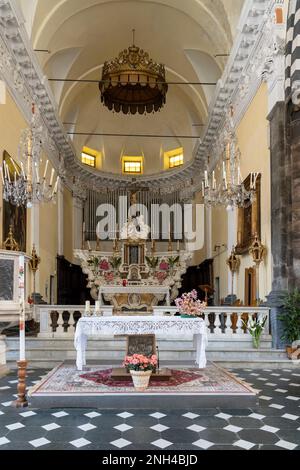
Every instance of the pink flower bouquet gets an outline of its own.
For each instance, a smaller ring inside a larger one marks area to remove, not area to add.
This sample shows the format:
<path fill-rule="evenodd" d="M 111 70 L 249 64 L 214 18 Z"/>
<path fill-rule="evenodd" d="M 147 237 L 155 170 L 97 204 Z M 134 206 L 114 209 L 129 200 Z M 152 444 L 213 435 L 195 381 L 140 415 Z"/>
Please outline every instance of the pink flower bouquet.
<path fill-rule="evenodd" d="M 113 272 L 105 272 L 104 275 L 105 281 L 108 283 L 113 282 L 114 278 L 114 276 Z"/>
<path fill-rule="evenodd" d="M 162 271 L 168 271 L 170 267 L 169 263 L 165 262 L 167 261 L 162 261 L 159 266 L 159 269 Z"/>
<path fill-rule="evenodd" d="M 204 312 L 207 305 L 206 303 L 199 300 L 198 295 L 196 290 L 194 290 L 189 293 L 185 293 L 179 298 L 175 299 L 175 304 L 178 309 L 180 314 L 185 315 L 194 316 L 192 317 L 197 317 L 201 316 Z"/>
<path fill-rule="evenodd" d="M 109 264 L 107 260 L 106 259 L 102 259 L 99 264 L 99 266 L 100 270 L 104 271 L 108 271 L 109 269 Z"/>
<path fill-rule="evenodd" d="M 165 272 L 164 272 L 158 271 L 160 272 L 156 272 L 155 275 L 155 276 L 160 283 L 164 282 L 167 277 L 167 273 Z"/>
<path fill-rule="evenodd" d="M 150 371 L 148 370 L 154 371 L 156 368 L 158 363 L 156 354 L 149 357 L 139 354 L 135 354 L 131 356 L 126 356 L 122 366 L 126 367 L 128 370 L 141 371 Z"/>

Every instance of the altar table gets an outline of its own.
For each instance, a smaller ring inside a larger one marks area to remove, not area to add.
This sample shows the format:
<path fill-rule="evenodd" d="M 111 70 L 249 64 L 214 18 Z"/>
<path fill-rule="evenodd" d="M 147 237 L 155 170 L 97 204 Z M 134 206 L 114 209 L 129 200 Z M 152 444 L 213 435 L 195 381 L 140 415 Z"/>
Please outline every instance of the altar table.
<path fill-rule="evenodd" d="M 194 343 L 196 347 L 196 363 L 200 369 L 206 368 L 206 348 L 208 341 L 207 328 L 203 319 L 197 318 L 165 317 L 139 316 L 115 316 L 113 317 L 83 317 L 78 321 L 75 334 L 74 345 L 77 352 L 77 356 L 76 363 L 78 370 L 82 370 L 86 363 L 86 353 L 87 341 L 89 336 L 122 335 L 136 335 L 161 334 L 165 337 L 169 336 L 173 337 L 191 334 L 194 336 Z"/>
<path fill-rule="evenodd" d="M 168 306 L 170 305 L 170 289 L 168 286 L 146 285 L 129 285 L 125 287 L 117 285 L 119 286 L 100 286 L 99 289 L 98 298 L 102 304 L 102 294 L 107 294 L 111 295 L 120 294 L 161 294 L 166 297 L 166 301 Z"/>

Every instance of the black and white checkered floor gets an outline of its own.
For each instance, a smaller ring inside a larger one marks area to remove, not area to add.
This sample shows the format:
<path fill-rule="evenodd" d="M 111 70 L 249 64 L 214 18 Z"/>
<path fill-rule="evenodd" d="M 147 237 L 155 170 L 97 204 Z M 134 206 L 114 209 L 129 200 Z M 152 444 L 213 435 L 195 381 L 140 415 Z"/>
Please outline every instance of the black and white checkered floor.
<path fill-rule="evenodd" d="M 16 410 L 11 407 L 11 400 L 15 399 L 17 379 L 14 372 L 0 380 L 0 450 L 67 449 L 102 450 L 132 449 L 151 450 L 204 450 L 208 449 L 283 450 L 300 450 L 300 369 L 272 370 L 268 369 L 258 370 L 244 369 L 232 371 L 239 377 L 245 380 L 259 391 L 259 406 L 251 409 L 201 409 L 191 412 L 187 409 L 158 411 L 154 410 L 128 410 L 124 412 L 108 410 L 68 409 L 46 410 L 30 409 Z M 48 371 L 36 370 L 28 373 L 27 386 L 35 383 Z"/>

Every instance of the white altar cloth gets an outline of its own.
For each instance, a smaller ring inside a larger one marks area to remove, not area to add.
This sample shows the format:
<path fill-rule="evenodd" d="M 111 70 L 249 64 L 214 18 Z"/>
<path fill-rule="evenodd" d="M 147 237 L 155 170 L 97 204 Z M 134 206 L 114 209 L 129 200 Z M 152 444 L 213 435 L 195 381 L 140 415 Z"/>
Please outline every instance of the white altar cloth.
<path fill-rule="evenodd" d="M 166 296 L 166 300 L 168 307 L 170 304 L 170 289 L 168 286 L 146 285 L 129 285 L 125 287 L 117 285 L 119 286 L 100 286 L 99 291 L 98 298 L 102 303 L 102 294 L 107 294 L 111 295 L 120 294 L 144 294 L 148 293 L 153 294 L 161 294 Z"/>
<path fill-rule="evenodd" d="M 171 336 L 174 337 L 189 334 L 193 335 L 196 348 L 196 363 L 200 369 L 206 368 L 206 348 L 208 341 L 207 328 L 203 319 L 199 318 L 164 317 L 142 316 L 115 316 L 113 317 L 83 317 L 78 321 L 75 334 L 74 345 L 77 352 L 77 356 L 76 363 L 78 370 L 82 370 L 86 363 L 86 353 L 87 341 L 89 336 L 114 335 L 136 335 L 161 334 L 165 337 Z"/>

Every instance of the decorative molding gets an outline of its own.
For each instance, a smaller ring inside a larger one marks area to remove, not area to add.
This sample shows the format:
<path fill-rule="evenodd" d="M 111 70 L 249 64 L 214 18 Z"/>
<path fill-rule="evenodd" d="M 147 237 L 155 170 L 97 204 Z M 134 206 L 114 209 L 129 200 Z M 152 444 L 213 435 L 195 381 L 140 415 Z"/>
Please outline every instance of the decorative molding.
<path fill-rule="evenodd" d="M 185 191 L 187 184 L 195 191 L 199 189 L 200 182 L 207 155 L 212 151 L 224 124 L 228 106 L 236 103 L 236 123 L 240 120 L 253 98 L 262 80 L 270 74 L 275 62 L 274 56 L 278 55 L 278 50 L 270 51 L 272 44 L 273 30 L 267 26 L 274 7 L 274 0 L 246 0 L 238 28 L 239 32 L 235 41 L 228 61 L 222 77 L 219 81 L 210 107 L 208 122 L 204 132 L 204 137 L 197 150 L 193 160 L 179 169 L 157 174 L 139 177 L 137 181 L 144 186 L 166 192 L 181 190 Z M 7 84 L 17 103 L 29 121 L 31 101 L 34 101 L 37 105 L 49 138 L 49 157 L 54 167 L 58 169 L 58 155 L 63 156 L 65 165 L 68 170 L 69 187 L 74 176 L 95 190 L 105 187 L 110 189 L 125 188 L 136 182 L 133 178 L 100 171 L 95 172 L 82 164 L 77 158 L 74 147 L 59 118 L 56 104 L 47 80 L 43 73 L 30 44 L 21 13 L 14 0 L 0 0 L 0 75 Z M 210 163 L 215 163 L 217 155 Z M 261 70 L 260 64 L 264 64 Z"/>

